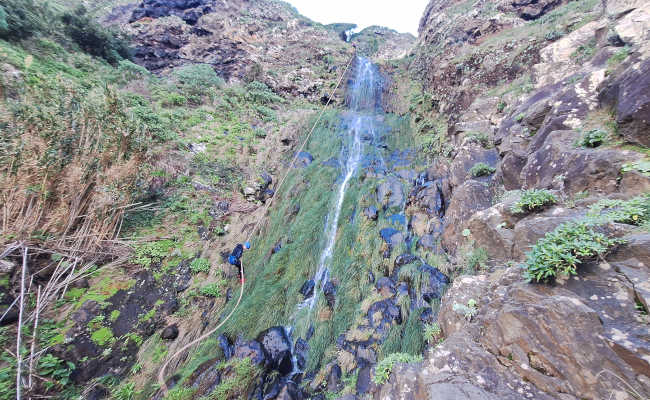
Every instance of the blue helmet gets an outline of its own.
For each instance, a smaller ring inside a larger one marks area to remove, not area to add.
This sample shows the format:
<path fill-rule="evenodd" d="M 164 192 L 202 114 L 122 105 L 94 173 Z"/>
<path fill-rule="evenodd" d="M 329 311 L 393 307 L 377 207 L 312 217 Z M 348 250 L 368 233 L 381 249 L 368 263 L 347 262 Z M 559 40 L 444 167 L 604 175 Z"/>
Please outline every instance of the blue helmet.
<path fill-rule="evenodd" d="M 246 242 L 245 242 L 244 246 L 246 249 L 250 249 L 251 245 L 249 241 L 248 241 Z"/>

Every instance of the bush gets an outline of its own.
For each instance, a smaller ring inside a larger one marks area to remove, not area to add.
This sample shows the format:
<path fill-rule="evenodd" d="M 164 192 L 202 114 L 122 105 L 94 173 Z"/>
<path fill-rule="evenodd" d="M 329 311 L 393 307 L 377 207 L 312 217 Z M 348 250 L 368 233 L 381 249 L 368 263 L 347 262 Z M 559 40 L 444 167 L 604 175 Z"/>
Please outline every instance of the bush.
<path fill-rule="evenodd" d="M 410 354 L 402 353 L 394 353 L 389 355 L 383 359 L 376 365 L 375 370 L 375 374 L 373 378 L 373 382 L 377 384 L 384 384 L 388 379 L 392 370 L 393 366 L 397 363 L 411 363 L 422 362 L 423 359 L 421 355 L 419 356 L 415 356 Z"/>
<path fill-rule="evenodd" d="M 209 297 L 220 297 L 222 294 L 221 290 L 224 283 L 225 282 L 216 282 L 218 283 L 207 284 L 209 285 L 203 286 L 200 290 L 201 294 L 204 296 Z"/>
<path fill-rule="evenodd" d="M 49 388 L 56 386 L 64 387 L 70 383 L 70 375 L 75 368 L 75 365 L 69 361 L 67 362 L 56 357 L 51 354 L 47 354 L 40 358 L 38 364 L 38 371 L 41 376 L 50 377 L 52 381 L 48 380 L 45 385 Z"/>
<path fill-rule="evenodd" d="M 489 135 L 483 132 L 472 132 L 467 134 L 466 138 L 470 141 L 478 144 L 487 149 L 493 147 L 492 143 L 490 139 Z"/>
<path fill-rule="evenodd" d="M 603 144 L 607 137 L 607 133 L 601 130 L 595 129 L 587 132 L 580 138 L 579 144 L 584 147 L 595 148 Z"/>
<path fill-rule="evenodd" d="M 206 64 L 195 64 L 181 67 L 174 70 L 174 75 L 180 85 L 183 92 L 195 102 L 200 102 L 201 97 L 214 93 L 215 89 L 222 87 L 224 83 L 223 79 L 218 76 L 212 67 Z"/>
<path fill-rule="evenodd" d="M 191 271 L 195 274 L 201 272 L 205 272 L 205 273 L 209 272 L 211 265 L 210 267 L 210 263 L 207 259 L 201 258 L 196 258 L 191 262 L 190 267 Z"/>
<path fill-rule="evenodd" d="M 650 220 L 650 194 L 645 194 L 627 201 L 615 199 L 607 199 L 601 200 L 597 203 L 590 206 L 588 216 L 597 223 L 602 222 L 613 222 L 624 223 L 634 225 L 640 225 Z"/>
<path fill-rule="evenodd" d="M 513 204 L 511 211 L 516 214 L 528 212 L 538 211 L 549 205 L 557 203 L 557 197 L 547 190 L 543 190 L 532 189 L 530 190 L 525 190 L 518 201 Z"/>
<path fill-rule="evenodd" d="M 492 167 L 485 163 L 481 162 L 479 162 L 472 167 L 469 172 L 472 177 L 478 177 L 487 176 L 493 174 L 496 170 L 496 168 Z"/>
<path fill-rule="evenodd" d="M 28 38 L 37 33 L 43 33 L 47 31 L 46 21 L 53 19 L 52 13 L 48 6 L 43 2 L 31 0 L 3 0 L 0 10 L 0 38 L 13 39 L 21 39 Z"/>
<path fill-rule="evenodd" d="M 276 94 L 264 83 L 258 81 L 254 81 L 246 85 L 246 98 L 250 101 L 258 104 L 265 105 L 284 101 L 284 99 Z"/>
<path fill-rule="evenodd" d="M 553 231 L 548 233 L 533 246 L 532 250 L 528 253 L 524 265 L 526 269 L 525 276 L 528 281 L 548 281 L 553 279 L 558 275 L 575 275 L 580 264 L 597 256 L 602 255 L 621 241 L 617 239 L 611 239 L 602 233 L 595 231 L 590 223 L 582 221 L 580 222 L 570 222 L 561 225 Z"/>
<path fill-rule="evenodd" d="M 87 15 L 85 7 L 79 6 L 72 13 L 67 12 L 62 15 L 61 19 L 65 25 L 65 31 L 68 36 L 79 45 L 81 49 L 92 55 L 103 58 L 108 62 L 115 65 L 121 60 L 130 58 L 131 53 L 125 37 L 106 29 L 94 21 L 91 17 Z"/>

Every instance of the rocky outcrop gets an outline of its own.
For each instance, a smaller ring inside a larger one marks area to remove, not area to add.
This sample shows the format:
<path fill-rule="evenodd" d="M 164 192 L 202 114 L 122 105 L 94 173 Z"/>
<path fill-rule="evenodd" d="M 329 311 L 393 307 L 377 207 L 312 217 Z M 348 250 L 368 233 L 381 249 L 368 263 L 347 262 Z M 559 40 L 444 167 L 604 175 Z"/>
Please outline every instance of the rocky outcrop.
<path fill-rule="evenodd" d="M 396 370 L 389 384 L 382 388 L 378 398 L 426 399 L 429 393 L 442 393 L 440 398 L 451 398 L 462 393 L 467 398 L 484 398 L 596 399 L 617 396 L 624 399 L 631 398 L 626 383 L 643 396 L 648 396 L 650 365 L 648 358 L 650 346 L 647 340 L 647 318 L 635 308 L 635 299 L 644 295 L 643 279 L 648 272 L 647 235 L 631 236 L 629 245 L 612 256 L 608 262 L 590 264 L 581 269 L 579 275 L 554 286 L 532 285 L 523 281 L 518 268 L 505 269 L 486 275 L 458 277 L 445 295 L 438 319 L 446 338 L 443 344 L 432 350 L 422 366 L 406 366 Z M 469 317 L 458 311 L 457 304 L 467 305 L 471 298 L 478 303 L 476 315 Z"/>

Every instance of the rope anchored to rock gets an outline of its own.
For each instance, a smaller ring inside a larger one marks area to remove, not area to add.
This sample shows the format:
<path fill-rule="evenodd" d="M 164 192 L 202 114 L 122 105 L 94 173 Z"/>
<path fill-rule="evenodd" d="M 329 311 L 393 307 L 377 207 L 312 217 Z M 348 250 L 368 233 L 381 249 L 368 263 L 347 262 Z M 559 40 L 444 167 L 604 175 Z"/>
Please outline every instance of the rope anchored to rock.
<path fill-rule="evenodd" d="M 164 375 L 166 369 L 170 362 L 192 346 L 201 342 L 209 337 L 224 325 L 232 316 L 238 308 L 243 297 L 245 281 L 244 267 L 243 263 L 240 259 L 242 254 L 237 255 L 232 253 L 229 259 L 230 264 L 238 263 L 240 276 L 240 291 L 238 299 L 235 305 L 228 315 L 218 324 L 212 329 L 184 346 L 168 358 L 162 366 L 158 375 L 158 382 L 163 396 L 165 396 L 168 390 Z M 308 134 L 298 150 L 289 166 L 294 166 L 300 154 L 311 137 L 327 108 L 328 108 L 335 93 L 338 89 L 352 62 L 356 55 L 353 55 L 346 65 L 338 80 L 336 85 L 332 91 Z M 290 167 L 280 181 L 273 196 L 271 196 L 264 208 L 264 213 L 261 215 L 266 215 L 276 196 L 288 176 Z M 240 246 L 250 249 L 250 240 L 258 228 L 261 222 L 261 217 L 250 232 L 244 246 L 239 244 L 236 249 Z"/>

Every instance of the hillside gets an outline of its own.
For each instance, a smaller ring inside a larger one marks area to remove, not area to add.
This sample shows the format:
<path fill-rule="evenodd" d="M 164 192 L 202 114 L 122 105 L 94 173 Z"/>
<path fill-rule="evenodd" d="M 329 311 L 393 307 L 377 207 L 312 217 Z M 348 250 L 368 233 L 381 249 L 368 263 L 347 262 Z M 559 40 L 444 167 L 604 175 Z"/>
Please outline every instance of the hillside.
<path fill-rule="evenodd" d="M 650 396 L 650 322 L 648 312 L 650 250 L 650 97 L 650 3 L 645 0 L 571 1 L 431 0 L 421 19 L 418 38 L 376 25 L 346 36 L 354 24 L 318 25 L 280 0 L 105 0 L 100 2 L 8 0 L 0 6 L 0 178 L 3 184 L 0 241 L 0 399 L 29 398 L 88 399 L 295 399 L 644 399 Z M 235 245 L 249 243 L 241 258 L 244 278 L 232 258 Z"/>

